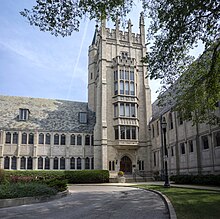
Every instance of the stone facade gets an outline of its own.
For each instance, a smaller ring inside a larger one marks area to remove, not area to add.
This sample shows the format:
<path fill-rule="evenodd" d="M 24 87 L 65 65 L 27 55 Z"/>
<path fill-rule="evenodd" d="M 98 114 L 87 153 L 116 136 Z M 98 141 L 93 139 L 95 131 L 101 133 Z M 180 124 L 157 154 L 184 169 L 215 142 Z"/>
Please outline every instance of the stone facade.
<path fill-rule="evenodd" d="M 170 105 L 159 109 L 157 105 L 158 101 L 153 104 L 153 115 L 150 124 L 152 148 L 152 170 L 154 175 L 163 174 L 163 166 L 165 161 L 167 161 L 169 175 L 178 174 L 220 174 L 220 129 L 219 125 L 195 124 L 194 126 L 191 121 L 183 121 L 177 112 L 173 112 Z M 168 156 L 164 157 L 164 131 L 161 127 L 161 122 L 164 120 L 167 124 L 165 133 L 166 139 L 166 144 L 168 152 Z M 220 117 L 220 106 L 216 110 L 216 114 Z"/>
<path fill-rule="evenodd" d="M 147 133 L 147 125 L 151 117 L 151 95 L 147 77 L 146 65 L 141 62 L 142 57 L 146 54 L 145 39 L 145 31 L 143 14 L 141 14 L 139 23 L 140 33 L 138 34 L 132 33 L 132 25 L 130 19 L 128 22 L 127 32 L 119 31 L 119 23 L 116 21 L 116 28 L 111 30 L 105 26 L 105 21 L 102 22 L 100 29 L 96 29 L 92 44 L 89 48 L 88 86 L 88 104 L 89 108 L 96 113 L 96 122 L 94 132 L 94 157 L 96 169 L 110 169 L 112 176 L 120 170 L 130 174 L 136 170 L 151 171 L 151 166 L 150 157 L 151 152 L 150 145 L 150 139 Z"/>

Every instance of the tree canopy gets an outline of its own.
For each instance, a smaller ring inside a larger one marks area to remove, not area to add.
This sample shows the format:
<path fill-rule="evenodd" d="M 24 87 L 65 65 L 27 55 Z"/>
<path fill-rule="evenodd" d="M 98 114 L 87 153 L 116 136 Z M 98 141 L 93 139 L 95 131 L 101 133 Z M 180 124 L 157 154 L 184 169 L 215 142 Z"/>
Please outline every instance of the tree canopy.
<path fill-rule="evenodd" d="M 143 60 L 148 66 L 148 75 L 150 79 L 161 79 L 164 84 L 163 88 L 160 92 L 164 92 L 169 86 L 169 92 L 175 87 L 175 91 L 170 92 L 175 100 L 177 110 L 181 111 L 185 118 L 191 117 L 192 112 L 194 121 L 199 122 L 210 121 L 210 115 L 213 119 L 212 111 L 215 110 L 216 104 L 220 99 L 220 13 L 220 0 L 142 0 L 143 9 L 151 20 L 151 24 L 148 30 L 148 39 L 153 42 Z M 43 31 L 48 31 L 55 35 L 68 36 L 74 31 L 78 31 L 80 26 L 80 22 L 82 18 L 87 17 L 91 19 L 101 20 L 106 18 L 113 20 L 117 18 L 124 19 L 136 2 L 132 0 L 36 0 L 36 4 L 31 10 L 25 9 L 20 13 L 28 19 L 31 25 L 37 26 Z M 197 46 L 200 41 L 205 45 L 205 50 L 199 59 L 193 62 L 193 57 L 189 56 L 189 50 Z M 178 82 L 178 86 L 173 85 Z"/>

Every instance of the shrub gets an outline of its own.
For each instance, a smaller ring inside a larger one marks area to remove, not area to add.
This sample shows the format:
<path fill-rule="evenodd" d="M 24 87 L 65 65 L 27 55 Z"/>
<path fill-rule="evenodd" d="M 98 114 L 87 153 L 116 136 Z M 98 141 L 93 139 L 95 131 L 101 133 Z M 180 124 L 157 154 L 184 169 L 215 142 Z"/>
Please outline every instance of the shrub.
<path fill-rule="evenodd" d="M 56 191 L 61 192 L 67 190 L 67 180 L 66 180 L 50 179 L 49 180 L 45 180 L 44 182 L 48 187 L 56 189 Z"/>
<path fill-rule="evenodd" d="M 44 184 L 42 184 L 34 182 L 30 182 L 28 183 L 16 183 L 0 185 L 0 199 L 21 198 L 19 197 L 28 197 L 43 196 L 54 195 L 58 192 L 53 188 L 51 188 Z"/>
<path fill-rule="evenodd" d="M 5 170 L 1 169 L 0 170 L 0 184 L 3 184 L 7 182 L 6 173 L 5 175 Z"/>
<path fill-rule="evenodd" d="M 220 175 L 215 175 L 209 174 L 211 175 L 174 175 L 170 177 L 170 180 L 173 181 L 177 184 L 190 184 L 205 185 L 209 185 L 220 186 Z"/>
<path fill-rule="evenodd" d="M 123 171 L 119 171 L 118 174 L 119 177 L 123 177 L 124 176 L 124 172 Z"/>
<path fill-rule="evenodd" d="M 36 180 L 36 178 L 32 176 L 19 176 L 13 175 L 9 177 L 9 182 L 14 183 L 19 183 L 17 182 L 22 183 L 28 183 Z"/>

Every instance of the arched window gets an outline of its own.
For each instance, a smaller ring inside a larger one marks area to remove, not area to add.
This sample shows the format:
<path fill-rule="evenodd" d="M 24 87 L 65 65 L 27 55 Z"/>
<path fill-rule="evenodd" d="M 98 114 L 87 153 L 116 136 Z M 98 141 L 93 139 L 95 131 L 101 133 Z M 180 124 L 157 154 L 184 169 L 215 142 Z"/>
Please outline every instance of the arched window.
<path fill-rule="evenodd" d="M 29 135 L 29 139 L 28 143 L 30 144 L 34 144 L 34 137 L 33 133 L 30 133 Z"/>
<path fill-rule="evenodd" d="M 23 157 L 21 157 L 20 164 L 20 169 L 26 169 L 26 159 L 23 155 Z"/>
<path fill-rule="evenodd" d="M 44 144 L 44 135 L 45 134 L 41 133 L 39 135 L 38 143 L 40 144 Z"/>
<path fill-rule="evenodd" d="M 59 145 L 59 136 L 60 135 L 56 134 L 54 136 L 54 145 Z"/>
<path fill-rule="evenodd" d="M 19 133 L 15 132 L 13 134 L 13 144 L 18 144 L 18 134 Z"/>
<path fill-rule="evenodd" d="M 49 144 L 50 144 L 51 140 L 51 136 L 48 132 L 46 135 L 46 142 L 44 143 Z"/>
<path fill-rule="evenodd" d="M 173 129 L 173 119 L 171 111 L 169 114 L 169 128 L 170 130 Z"/>
<path fill-rule="evenodd" d="M 75 158 L 73 157 L 71 157 L 70 162 L 70 169 L 75 169 Z"/>
<path fill-rule="evenodd" d="M 4 169 L 9 169 L 10 163 L 10 159 L 7 155 L 4 159 Z"/>
<path fill-rule="evenodd" d="M 26 133 L 22 133 L 22 144 L 27 144 L 27 134 Z"/>
<path fill-rule="evenodd" d="M 77 169 L 81 169 L 81 158 L 79 156 L 77 159 Z"/>
<path fill-rule="evenodd" d="M 27 164 L 27 169 L 33 169 L 33 158 L 32 157 L 28 157 Z"/>
<path fill-rule="evenodd" d="M 65 169 L 65 159 L 66 158 L 62 157 L 60 159 L 60 169 Z"/>
<path fill-rule="evenodd" d="M 40 155 L 40 157 L 38 157 L 38 169 L 43 169 L 43 159 Z"/>
<path fill-rule="evenodd" d="M 66 145 L 66 137 L 63 133 L 61 136 L 61 145 Z"/>
<path fill-rule="evenodd" d="M 85 145 L 90 145 L 90 135 L 86 135 L 85 138 Z"/>
<path fill-rule="evenodd" d="M 11 142 L 11 133 L 9 132 L 7 132 L 6 135 L 5 143 L 8 144 L 12 143 Z"/>
<path fill-rule="evenodd" d="M 45 160 L 45 168 L 43 169 L 48 169 L 46 170 L 50 169 L 50 161 L 49 157 L 46 157 Z"/>
<path fill-rule="evenodd" d="M 155 134 L 154 125 L 152 123 L 152 138 L 156 137 L 155 136 Z"/>
<path fill-rule="evenodd" d="M 82 136 L 81 135 L 77 135 L 77 145 L 82 145 Z"/>
<path fill-rule="evenodd" d="M 71 145 L 75 145 L 75 135 L 73 133 L 71 136 L 70 143 Z"/>
<path fill-rule="evenodd" d="M 11 160 L 11 169 L 16 170 L 17 168 L 17 159 L 14 155 Z"/>
<path fill-rule="evenodd" d="M 53 162 L 54 166 L 53 164 L 53 169 L 58 169 L 58 158 L 56 156 L 54 159 L 54 164 Z"/>
<path fill-rule="evenodd" d="M 85 169 L 90 169 L 90 161 L 89 157 L 86 157 L 85 162 Z"/>

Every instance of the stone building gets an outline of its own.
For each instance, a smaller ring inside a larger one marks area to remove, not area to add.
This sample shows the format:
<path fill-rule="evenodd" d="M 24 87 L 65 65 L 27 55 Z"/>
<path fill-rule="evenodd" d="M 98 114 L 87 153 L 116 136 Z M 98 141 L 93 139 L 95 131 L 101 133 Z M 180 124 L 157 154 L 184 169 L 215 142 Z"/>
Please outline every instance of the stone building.
<path fill-rule="evenodd" d="M 133 33 L 131 21 L 128 21 L 127 31 L 121 31 L 117 21 L 114 29 L 106 28 L 105 20 L 96 28 L 92 42 L 89 48 L 88 81 L 88 103 L 69 101 L 19 97 L 0 96 L 0 168 L 9 169 L 69 170 L 92 169 L 109 169 L 111 177 L 115 177 L 120 169 L 128 174 L 151 175 L 163 174 L 164 158 L 168 163 L 169 174 L 185 173 L 189 174 L 206 173 L 220 173 L 220 127 L 201 124 L 193 126 L 191 121 L 183 121 L 176 113 L 171 111 L 171 106 L 162 108 L 157 107 L 157 100 L 153 105 L 153 116 L 151 104 L 151 94 L 148 82 L 146 65 L 141 60 L 146 53 L 144 17 L 142 13 L 139 20 L 139 33 Z M 168 124 L 166 134 L 168 153 L 168 158 L 163 156 L 164 140 L 160 124 L 163 117 Z M 220 108 L 216 111 L 220 115 Z"/>
<path fill-rule="evenodd" d="M 220 174 L 220 125 L 197 124 L 193 125 L 192 120 L 184 121 L 178 113 L 171 110 L 171 105 L 161 108 L 157 106 L 158 100 L 152 105 L 153 111 L 152 119 L 150 125 L 152 148 L 152 171 L 154 175 L 163 174 L 164 164 L 167 161 L 169 175 L 182 174 Z M 165 132 L 167 152 L 167 156 L 164 156 L 165 152 L 164 141 L 164 131 L 161 126 L 161 122 L 165 122 L 167 125 Z M 216 115 L 220 116 L 220 105 L 216 110 Z"/>
<path fill-rule="evenodd" d="M 0 167 L 7 169 L 107 169 L 114 175 L 120 170 L 129 173 L 133 173 L 136 169 L 151 172 L 151 154 L 150 139 L 147 133 L 147 126 L 151 117 L 151 97 L 150 90 L 146 76 L 146 66 L 140 61 L 146 52 L 144 18 L 141 13 L 139 23 L 140 33 L 136 34 L 132 32 L 132 25 L 129 19 L 127 32 L 120 31 L 118 21 L 115 28 L 111 30 L 105 26 L 105 20 L 101 24 L 99 29 L 97 26 L 89 51 L 88 82 L 88 103 L 82 103 L 69 101 L 0 96 Z"/>

